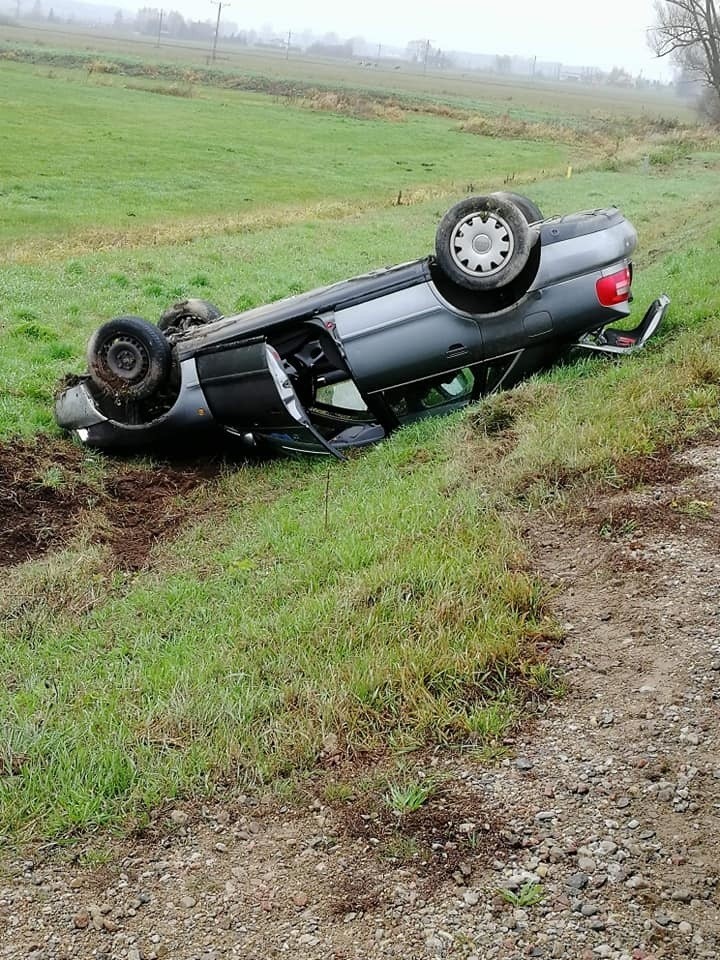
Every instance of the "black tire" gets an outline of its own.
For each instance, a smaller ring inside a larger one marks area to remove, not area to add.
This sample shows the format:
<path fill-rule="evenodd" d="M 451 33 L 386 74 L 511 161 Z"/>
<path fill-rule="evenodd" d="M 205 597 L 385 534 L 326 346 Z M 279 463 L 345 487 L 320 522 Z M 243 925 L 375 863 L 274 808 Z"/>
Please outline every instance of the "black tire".
<path fill-rule="evenodd" d="M 151 397 L 164 384 L 168 381 L 172 365 L 172 347 L 160 330 L 140 317 L 122 316 L 109 321 L 98 329 L 88 344 L 87 355 L 90 376 L 93 382 L 105 395 L 128 400 L 142 400 Z"/>
<path fill-rule="evenodd" d="M 536 223 L 544 220 L 545 218 L 541 210 L 533 201 L 526 197 L 516 193 L 505 191 L 498 191 L 492 195 L 509 201 L 515 204 L 522 213 L 529 224 Z"/>
<path fill-rule="evenodd" d="M 157 325 L 160 330 L 168 334 L 175 334 L 182 333 L 193 327 L 202 326 L 222 317 L 222 313 L 217 306 L 208 301 L 196 298 L 189 298 L 177 302 L 163 312 Z"/>
<path fill-rule="evenodd" d="M 441 220 L 436 233 L 436 261 L 448 278 L 464 288 L 480 292 L 502 289 L 516 279 L 528 262 L 532 245 L 532 238 L 526 218 L 518 207 L 509 200 L 492 195 L 467 198 L 451 208 Z"/>

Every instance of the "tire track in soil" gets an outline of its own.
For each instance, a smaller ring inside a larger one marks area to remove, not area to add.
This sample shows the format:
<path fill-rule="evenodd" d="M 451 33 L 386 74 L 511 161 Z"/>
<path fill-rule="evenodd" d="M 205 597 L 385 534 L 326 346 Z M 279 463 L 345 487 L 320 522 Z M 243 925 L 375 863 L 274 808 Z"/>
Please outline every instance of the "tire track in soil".
<path fill-rule="evenodd" d="M 35 439 L 0 443 L 0 569 L 37 559 L 66 546 L 79 531 L 91 511 L 96 529 L 91 541 L 107 545 L 112 553 L 112 565 L 127 571 L 139 570 L 145 565 L 153 546 L 175 535 L 189 520 L 188 509 L 178 500 L 216 479 L 224 468 L 222 460 L 193 463 L 160 463 L 151 470 L 107 461 L 96 479 L 88 472 L 85 451 L 66 441 Z"/>

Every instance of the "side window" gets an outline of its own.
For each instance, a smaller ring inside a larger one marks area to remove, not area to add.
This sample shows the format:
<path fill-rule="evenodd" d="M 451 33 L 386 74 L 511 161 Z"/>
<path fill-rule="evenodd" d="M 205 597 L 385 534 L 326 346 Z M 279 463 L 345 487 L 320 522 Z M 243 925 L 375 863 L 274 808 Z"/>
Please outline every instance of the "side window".
<path fill-rule="evenodd" d="M 329 407 L 334 407 L 349 411 L 366 412 L 367 407 L 354 382 L 350 379 L 345 379 L 336 383 L 322 386 L 317 389 L 315 397 L 316 403 Z"/>
<path fill-rule="evenodd" d="M 388 391 L 383 396 L 398 419 L 417 419 L 428 413 L 436 413 L 444 407 L 449 411 L 462 406 L 473 399 L 475 384 L 475 375 L 470 368 L 465 368 L 440 378 L 434 378 Z"/>
<path fill-rule="evenodd" d="M 474 375 L 468 367 L 457 373 L 451 380 L 432 386 L 422 399 L 423 406 L 427 409 L 431 409 L 449 402 L 471 399 L 474 385 Z"/>

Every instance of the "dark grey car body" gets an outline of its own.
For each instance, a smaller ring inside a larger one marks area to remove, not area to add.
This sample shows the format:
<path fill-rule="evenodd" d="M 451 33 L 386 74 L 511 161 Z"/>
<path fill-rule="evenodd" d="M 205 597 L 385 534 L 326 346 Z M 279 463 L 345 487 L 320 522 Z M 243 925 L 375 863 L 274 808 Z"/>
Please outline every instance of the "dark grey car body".
<path fill-rule="evenodd" d="M 140 449 L 178 440 L 186 450 L 196 436 L 218 428 L 253 447 L 341 456 L 342 449 L 378 440 L 399 425 L 426 415 L 449 412 L 552 364 L 574 347 L 620 355 L 641 347 L 658 326 L 667 308 L 667 297 L 655 302 L 636 329 L 622 333 L 604 328 L 629 316 L 631 257 L 638 240 L 634 228 L 615 207 L 546 220 L 533 226 L 536 234 L 530 268 L 534 277 L 526 292 L 477 293 L 460 287 L 441 273 L 433 256 L 388 268 L 172 334 L 174 378 L 171 386 L 153 402 L 133 403 L 100 391 L 89 377 L 77 378 L 60 391 L 56 407 L 57 422 L 91 446 L 108 449 Z M 627 295 L 606 306 L 598 295 L 603 280 L 627 272 Z"/>

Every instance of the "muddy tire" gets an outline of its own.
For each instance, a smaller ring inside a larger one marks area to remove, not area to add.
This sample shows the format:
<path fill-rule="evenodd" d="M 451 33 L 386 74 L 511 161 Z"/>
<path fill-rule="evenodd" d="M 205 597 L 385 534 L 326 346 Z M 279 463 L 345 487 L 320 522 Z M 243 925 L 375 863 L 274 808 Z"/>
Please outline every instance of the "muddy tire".
<path fill-rule="evenodd" d="M 505 191 L 499 191 L 491 195 L 512 202 L 521 211 L 529 224 L 543 221 L 545 218 L 541 210 L 533 201 L 526 197 L 516 193 Z"/>
<path fill-rule="evenodd" d="M 87 355 L 90 378 L 103 394 L 126 400 L 143 400 L 152 396 L 168 381 L 172 365 L 172 348 L 160 330 L 140 317 L 122 316 L 107 322 L 97 330 L 88 344 Z"/>
<path fill-rule="evenodd" d="M 196 298 L 190 298 L 176 302 L 163 312 L 158 322 L 158 328 L 167 335 L 176 334 L 181 334 L 194 327 L 199 327 L 218 319 L 223 315 L 219 308 L 209 301 Z"/>
<path fill-rule="evenodd" d="M 448 278 L 464 288 L 479 292 L 500 290 L 513 282 L 520 274 L 528 262 L 534 238 L 530 231 L 526 217 L 513 202 L 494 195 L 467 198 L 451 208 L 441 220 L 436 233 L 436 257 L 438 265 Z"/>

